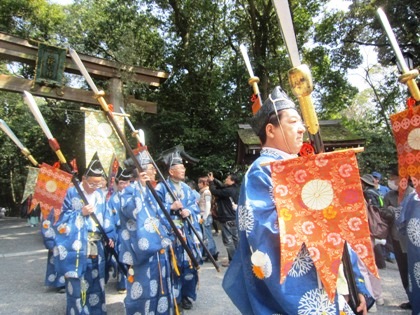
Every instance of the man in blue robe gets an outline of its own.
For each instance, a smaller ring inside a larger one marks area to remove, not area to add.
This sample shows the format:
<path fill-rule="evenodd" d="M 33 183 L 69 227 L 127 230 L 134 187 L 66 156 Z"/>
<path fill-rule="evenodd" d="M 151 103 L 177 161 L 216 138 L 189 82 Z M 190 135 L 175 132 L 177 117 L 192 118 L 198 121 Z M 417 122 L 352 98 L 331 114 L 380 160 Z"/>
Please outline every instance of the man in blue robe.
<path fill-rule="evenodd" d="M 400 233 L 405 236 L 406 239 L 408 271 L 408 283 L 407 292 L 411 306 L 412 314 L 420 314 L 420 237 L 420 197 L 414 190 L 412 193 L 408 194 L 403 201 L 400 215 L 397 214 L 396 219 L 396 225 Z"/>
<path fill-rule="evenodd" d="M 284 282 L 280 284 L 280 246 L 278 218 L 274 200 L 270 166 L 261 166 L 261 163 L 296 157 L 302 145 L 305 128 L 301 118 L 296 109 L 294 104 L 280 88 L 276 87 L 253 118 L 251 123 L 262 144 L 260 156 L 250 167 L 244 177 L 241 188 L 237 214 L 239 233 L 239 246 L 223 280 L 223 286 L 226 292 L 242 314 L 257 314 L 261 315 L 276 314 L 344 314 L 354 314 L 342 295 L 337 294 L 334 301 L 330 301 L 317 275 L 316 269 L 307 249 L 303 246 Z M 368 295 L 366 288 L 362 285 L 361 274 L 357 273 L 356 282 L 361 293 Z M 359 294 L 361 302 L 360 309 L 366 312 L 366 306 L 364 296 Z M 254 266 L 260 266 L 262 259 L 264 262 L 262 275 Z M 356 260 L 352 260 L 357 271 Z"/>
<path fill-rule="evenodd" d="M 185 220 L 189 220 L 192 226 L 202 240 L 202 236 L 199 221 L 200 210 L 196 201 L 196 197 L 192 190 L 185 182 L 185 173 L 186 169 L 183 163 L 182 154 L 188 157 L 183 150 L 183 146 L 179 146 L 162 153 L 162 158 L 168 170 L 169 176 L 166 182 L 168 186 L 161 182 L 157 185 L 156 191 L 169 212 L 170 211 L 172 219 L 182 235 L 185 236 L 187 245 L 189 246 L 194 256 L 199 263 L 203 263 L 199 241 L 189 225 Z M 174 280 L 175 293 L 177 301 L 184 309 L 192 309 L 192 304 L 191 300 L 196 300 L 197 295 L 198 273 L 191 262 L 180 242 L 176 240 L 174 246 L 176 259 L 180 275 L 175 275 Z M 177 199 L 175 202 L 168 188 L 168 187 Z"/>
<path fill-rule="evenodd" d="M 66 289 L 67 299 L 66 314 L 97 315 L 106 315 L 105 288 L 105 263 L 104 246 L 99 228 L 90 216 L 94 213 L 110 240 L 109 246 L 113 247 L 114 232 L 109 210 L 107 206 L 105 193 L 101 190 L 102 185 L 103 169 L 99 160 L 94 158 L 90 163 L 80 185 L 81 190 L 86 198 L 88 205 L 84 203 L 75 187 L 69 188 L 65 197 L 61 214 L 56 227 L 58 233 L 55 238 L 54 261 L 58 272 L 64 274 L 66 281 Z"/>
<path fill-rule="evenodd" d="M 58 293 L 65 293 L 65 279 L 63 274 L 58 274 L 54 264 L 53 250 L 55 242 L 55 238 L 57 231 L 54 225 L 55 218 L 54 217 L 54 208 L 52 208 L 48 216 L 42 221 L 41 228 L 41 232 L 43 240 L 45 247 L 48 251 L 46 273 L 45 280 L 45 284 L 47 287 L 56 288 Z"/>
<path fill-rule="evenodd" d="M 119 237 L 121 233 L 121 222 L 119 213 L 121 212 L 121 202 L 120 195 L 123 190 L 130 185 L 130 181 L 132 177 L 132 172 L 126 169 L 119 168 L 116 177 L 115 176 L 116 191 L 112 193 L 108 201 L 108 208 L 110 208 L 112 221 L 116 232 L 116 237 L 115 248 L 118 254 L 120 253 L 120 247 L 121 241 Z M 117 291 L 122 294 L 126 293 L 126 276 L 116 263 L 112 264 L 113 257 L 108 257 L 108 263 L 118 270 L 115 271 L 117 278 Z"/>
<path fill-rule="evenodd" d="M 118 192 L 113 198 L 118 198 L 121 206 L 118 208 L 121 225 L 119 235 L 120 248 L 119 253 L 119 260 L 128 266 L 127 281 L 127 294 L 124 300 L 126 315 L 143 314 L 175 314 L 176 305 L 173 291 L 171 258 L 170 253 L 173 240 L 170 226 L 146 183 L 147 181 L 154 182 L 156 171 L 149 158 L 147 152 L 142 151 L 136 156 L 144 172 L 140 173 L 131 185 L 127 185 L 124 189 Z"/>

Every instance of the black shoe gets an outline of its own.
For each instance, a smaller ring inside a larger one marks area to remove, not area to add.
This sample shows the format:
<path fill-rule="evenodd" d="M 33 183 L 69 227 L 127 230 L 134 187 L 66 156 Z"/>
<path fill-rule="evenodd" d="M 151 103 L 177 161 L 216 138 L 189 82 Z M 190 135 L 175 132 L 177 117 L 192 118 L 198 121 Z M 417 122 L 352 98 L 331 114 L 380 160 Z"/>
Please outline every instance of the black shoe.
<path fill-rule="evenodd" d="M 217 254 L 212 255 L 215 261 L 218 261 L 218 258 L 219 252 L 215 253 Z"/>
<path fill-rule="evenodd" d="M 406 310 L 411 310 L 412 308 L 411 304 L 409 303 L 411 302 L 405 302 L 407 303 L 403 303 L 399 305 L 399 308 Z"/>
<path fill-rule="evenodd" d="M 192 302 L 187 298 L 189 297 L 183 297 L 181 303 L 182 308 L 188 310 L 192 308 Z"/>
<path fill-rule="evenodd" d="M 65 287 L 64 286 L 62 287 L 57 288 L 57 293 L 65 293 L 66 291 Z"/>

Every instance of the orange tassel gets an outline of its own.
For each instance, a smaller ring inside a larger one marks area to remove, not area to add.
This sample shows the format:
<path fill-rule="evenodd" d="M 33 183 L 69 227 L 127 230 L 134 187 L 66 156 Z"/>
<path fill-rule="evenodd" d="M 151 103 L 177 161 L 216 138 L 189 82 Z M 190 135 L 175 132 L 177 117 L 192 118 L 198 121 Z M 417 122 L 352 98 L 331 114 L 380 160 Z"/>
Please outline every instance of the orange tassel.
<path fill-rule="evenodd" d="M 131 283 L 135 282 L 134 281 L 134 271 L 132 267 L 130 266 L 127 271 L 127 281 Z"/>
<path fill-rule="evenodd" d="M 255 276 L 259 279 L 263 279 L 264 277 L 264 273 L 262 269 L 262 267 L 253 265 L 252 269 Z"/>
<path fill-rule="evenodd" d="M 253 94 L 251 98 L 252 103 L 253 101 L 252 107 L 252 111 L 254 116 L 257 112 L 258 112 L 261 107 L 260 97 L 259 99 L 258 95 L 254 94 Z"/>

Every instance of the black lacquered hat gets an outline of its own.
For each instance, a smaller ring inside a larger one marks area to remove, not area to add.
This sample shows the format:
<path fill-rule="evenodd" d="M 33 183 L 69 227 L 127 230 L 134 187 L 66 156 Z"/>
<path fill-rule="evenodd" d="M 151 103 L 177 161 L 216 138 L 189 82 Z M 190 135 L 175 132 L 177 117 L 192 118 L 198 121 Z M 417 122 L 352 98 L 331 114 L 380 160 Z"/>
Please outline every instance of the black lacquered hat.
<path fill-rule="evenodd" d="M 132 177 L 132 170 L 127 169 L 123 169 L 120 167 L 119 166 L 118 172 L 116 178 L 118 180 L 125 181 L 129 181 Z"/>
<path fill-rule="evenodd" d="M 265 101 L 257 113 L 251 119 L 250 123 L 255 133 L 259 135 L 263 128 L 267 125 L 270 115 L 281 110 L 287 109 L 296 108 L 295 104 L 279 86 L 276 86 L 269 96 Z"/>
<path fill-rule="evenodd" d="M 105 175 L 103 167 L 98 157 L 97 153 L 95 153 L 92 158 L 88 166 L 84 175 L 88 177 L 101 177 Z"/>
<path fill-rule="evenodd" d="M 160 158 L 159 156 L 158 161 L 164 163 L 165 165 L 168 169 L 175 165 L 182 164 L 184 160 L 190 163 L 194 164 L 199 162 L 199 159 L 194 158 L 185 152 L 184 148 L 182 145 L 178 145 L 161 153 Z"/>

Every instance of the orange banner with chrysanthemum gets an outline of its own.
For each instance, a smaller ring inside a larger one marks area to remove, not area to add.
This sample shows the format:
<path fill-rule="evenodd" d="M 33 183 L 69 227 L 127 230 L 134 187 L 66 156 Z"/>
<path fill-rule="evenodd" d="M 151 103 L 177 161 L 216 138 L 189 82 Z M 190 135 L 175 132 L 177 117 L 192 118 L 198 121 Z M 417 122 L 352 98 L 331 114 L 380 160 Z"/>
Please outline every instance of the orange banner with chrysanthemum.
<path fill-rule="evenodd" d="M 321 280 L 328 295 L 331 300 L 335 295 L 339 269 L 346 241 L 374 275 L 378 276 L 373 254 L 366 210 L 355 153 L 351 151 L 344 151 L 312 155 L 293 159 L 276 161 L 271 163 L 273 189 L 278 215 L 281 249 L 281 283 L 285 280 L 287 275 L 304 243 L 310 254 Z"/>
<path fill-rule="evenodd" d="M 34 194 L 32 200 L 32 206 L 36 206 L 39 202 L 41 208 L 41 212 L 44 219 L 47 218 L 52 208 L 54 208 L 54 213 L 55 219 L 57 219 L 61 211 L 62 204 L 64 200 L 67 190 L 70 187 L 72 175 L 59 169 L 42 162 L 39 172 Z"/>
<path fill-rule="evenodd" d="M 420 106 L 416 106 L 399 113 L 391 115 L 390 118 L 391 123 L 397 150 L 400 181 L 399 188 L 400 192 L 399 196 L 402 198 L 408 185 L 409 178 L 410 178 L 418 194 L 420 194 Z"/>

